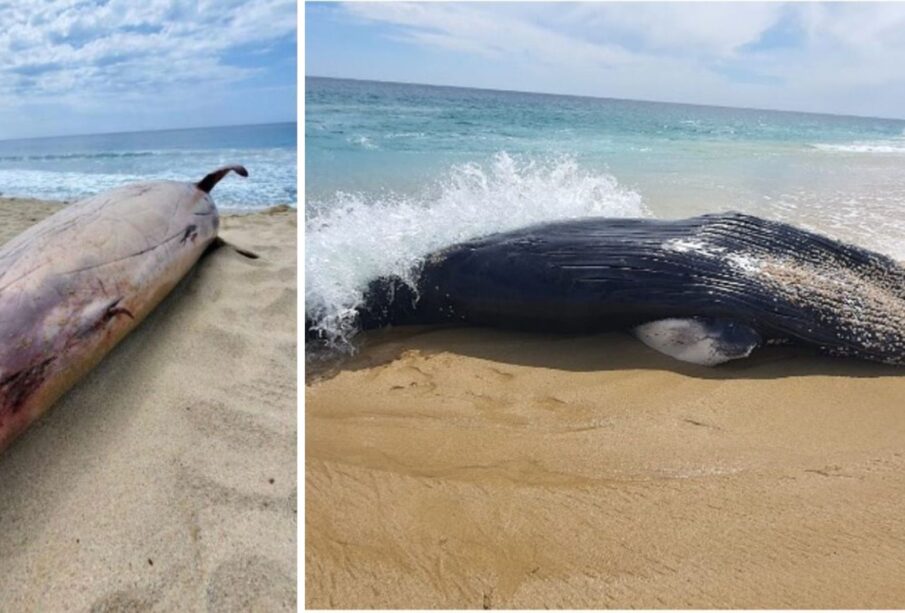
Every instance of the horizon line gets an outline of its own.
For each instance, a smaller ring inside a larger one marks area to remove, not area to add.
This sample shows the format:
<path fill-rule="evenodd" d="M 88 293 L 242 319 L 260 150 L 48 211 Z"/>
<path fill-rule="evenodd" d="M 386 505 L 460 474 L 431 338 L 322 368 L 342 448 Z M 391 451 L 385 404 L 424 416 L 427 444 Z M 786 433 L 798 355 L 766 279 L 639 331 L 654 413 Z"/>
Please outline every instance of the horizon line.
<path fill-rule="evenodd" d="M 44 136 L 36 136 L 9 138 L 0 138 L 0 143 L 4 143 L 31 140 L 36 140 L 73 137 L 96 136 L 134 134 L 150 132 L 185 131 L 191 130 L 221 128 L 241 127 L 260 126 L 298 123 L 297 118 L 292 120 L 264 122 L 243 124 L 227 124 L 196 126 L 173 128 L 158 128 L 142 130 L 132 130 L 105 132 L 79 133 L 60 134 Z"/>
<path fill-rule="evenodd" d="M 457 85 L 400 81 L 316 75 L 309 75 L 305 74 L 304 78 L 326 79 L 381 83 L 400 85 L 411 85 L 455 89 L 467 89 L 490 92 L 527 94 L 597 100 L 603 100 L 660 104 L 667 104 L 711 108 L 782 113 L 812 115 L 847 118 L 905 122 L 905 117 L 884 117 L 865 115 L 858 115 L 847 113 L 836 113 L 812 111 L 804 111 L 774 108 L 749 107 L 660 100 L 625 98 L 616 97 L 520 90 L 516 89 L 503 89 Z"/>

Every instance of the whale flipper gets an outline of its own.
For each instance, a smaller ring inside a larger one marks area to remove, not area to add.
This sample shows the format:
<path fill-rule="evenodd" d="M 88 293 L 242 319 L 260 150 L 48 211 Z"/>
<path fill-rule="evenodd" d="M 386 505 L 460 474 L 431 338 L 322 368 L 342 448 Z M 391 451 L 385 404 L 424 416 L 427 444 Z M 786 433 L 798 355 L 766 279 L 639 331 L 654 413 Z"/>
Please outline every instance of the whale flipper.
<path fill-rule="evenodd" d="M 636 337 L 649 347 L 679 360 L 700 365 L 713 366 L 735 359 L 747 357 L 762 341 L 761 335 L 751 327 L 743 323 L 729 319 L 698 317 L 691 318 L 670 318 L 653 321 L 634 327 L 633 332 Z"/>

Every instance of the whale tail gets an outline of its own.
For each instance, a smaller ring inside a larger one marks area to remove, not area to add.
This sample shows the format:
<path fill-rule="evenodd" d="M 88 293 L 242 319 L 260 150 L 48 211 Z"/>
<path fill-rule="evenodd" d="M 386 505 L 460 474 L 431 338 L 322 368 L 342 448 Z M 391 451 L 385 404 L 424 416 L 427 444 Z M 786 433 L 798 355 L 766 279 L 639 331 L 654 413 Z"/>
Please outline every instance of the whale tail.
<path fill-rule="evenodd" d="M 248 171 L 241 165 L 231 165 L 216 170 L 210 173 L 197 183 L 195 184 L 198 189 L 208 194 L 218 182 L 232 170 L 243 177 L 248 177 Z"/>

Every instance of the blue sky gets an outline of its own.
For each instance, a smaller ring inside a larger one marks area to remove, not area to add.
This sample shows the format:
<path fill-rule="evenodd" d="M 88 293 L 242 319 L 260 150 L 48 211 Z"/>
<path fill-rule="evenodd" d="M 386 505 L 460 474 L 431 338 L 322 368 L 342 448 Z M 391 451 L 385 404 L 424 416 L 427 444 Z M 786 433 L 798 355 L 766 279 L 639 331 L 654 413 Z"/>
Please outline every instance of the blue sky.
<path fill-rule="evenodd" d="M 218 0 L 211 2 L 188 0 L 59 0 L 0 2 L 0 139 L 26 137 L 284 121 L 295 121 L 297 92 L 296 31 L 296 3 L 292 0 Z"/>
<path fill-rule="evenodd" d="M 557 93 L 887 117 L 905 118 L 905 3 L 361 3 L 306 3 L 306 75 L 414 82 Z"/>

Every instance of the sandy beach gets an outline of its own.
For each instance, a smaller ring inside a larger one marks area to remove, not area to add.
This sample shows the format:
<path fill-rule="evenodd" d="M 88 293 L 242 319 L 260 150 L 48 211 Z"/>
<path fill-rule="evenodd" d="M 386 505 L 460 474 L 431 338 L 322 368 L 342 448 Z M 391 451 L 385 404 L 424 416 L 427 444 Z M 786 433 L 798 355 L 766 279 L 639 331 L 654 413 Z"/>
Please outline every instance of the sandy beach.
<path fill-rule="evenodd" d="M 905 377 L 899 369 L 777 348 L 758 352 L 750 359 L 714 368 L 685 365 L 654 352 L 626 334 L 562 337 L 462 328 L 391 330 L 369 334 L 357 357 L 309 377 L 306 388 L 306 604 L 310 607 L 624 608 L 637 607 L 861 608 L 905 606 L 905 584 L 901 579 L 905 553 Z"/>
<path fill-rule="evenodd" d="M 227 245 L 206 255 L 174 292 L 131 334 L 0 457 L 0 609 L 12 611 L 288 611 L 296 609 L 297 478 L 296 469 L 296 213 L 283 207 L 257 214 L 223 216 L 220 234 L 226 241 L 259 254 L 259 259 L 247 259 Z M 57 209 L 58 204 L 21 199 L 0 199 L 0 243 Z"/>

